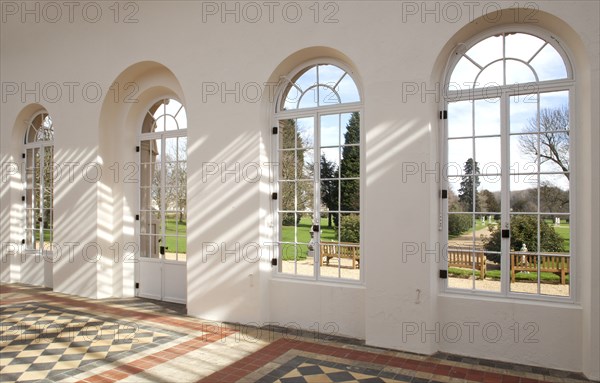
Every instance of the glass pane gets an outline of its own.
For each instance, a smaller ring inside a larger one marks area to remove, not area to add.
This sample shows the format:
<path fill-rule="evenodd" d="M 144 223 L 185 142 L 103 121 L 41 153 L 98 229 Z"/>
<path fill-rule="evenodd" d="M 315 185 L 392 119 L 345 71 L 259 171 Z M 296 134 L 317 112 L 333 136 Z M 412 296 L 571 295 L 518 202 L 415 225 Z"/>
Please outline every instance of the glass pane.
<path fill-rule="evenodd" d="M 338 201 L 339 185 L 339 181 L 335 180 L 328 180 L 324 181 L 321 181 L 321 191 L 320 189 L 321 197 L 321 211 L 338 211 L 339 209 Z"/>
<path fill-rule="evenodd" d="M 297 187 L 297 199 L 298 203 L 297 210 L 300 211 L 313 211 L 314 207 L 314 185 L 313 181 L 300 181 L 296 183 Z"/>
<path fill-rule="evenodd" d="M 296 158 L 297 162 L 296 166 L 297 172 L 297 179 L 314 179 L 314 152 L 313 148 L 308 150 L 298 150 L 296 153 Z"/>
<path fill-rule="evenodd" d="M 570 199 L 569 194 L 569 186 L 568 179 L 563 175 L 540 175 L 540 182 L 539 194 L 540 198 L 540 211 L 548 213 L 550 212 L 557 213 L 569 213 L 569 203 Z"/>
<path fill-rule="evenodd" d="M 547 295 L 568 297 L 570 294 L 570 257 L 564 256 L 542 256 L 540 258 L 540 268 L 541 272 L 540 285 L 541 294 Z"/>
<path fill-rule="evenodd" d="M 340 183 L 340 210 L 345 211 L 360 211 L 360 180 L 342 180 Z"/>
<path fill-rule="evenodd" d="M 354 112 L 350 114 L 341 114 L 341 122 L 343 127 L 341 132 L 342 136 L 342 145 L 359 144 L 360 142 L 360 116 L 358 112 Z"/>
<path fill-rule="evenodd" d="M 451 91 L 460 91 L 472 88 L 476 77 L 480 73 L 480 68 L 478 67 L 465 57 L 462 57 L 456 65 L 452 73 L 448 90 Z"/>
<path fill-rule="evenodd" d="M 327 179 L 338 178 L 339 174 L 338 172 L 340 160 L 340 153 L 339 146 L 335 148 L 329 148 L 321 150 L 320 168 L 320 175 L 321 179 Z"/>
<path fill-rule="evenodd" d="M 501 167 L 501 151 L 497 149 L 501 148 L 501 141 L 500 137 L 488 137 L 486 138 L 475 138 L 475 156 L 477 167 L 479 170 L 479 174 L 486 174 L 490 173 L 499 175 Z"/>
<path fill-rule="evenodd" d="M 473 105 L 472 101 L 468 100 L 466 101 L 453 102 L 448 104 L 448 113 L 449 117 L 448 122 L 448 137 L 464 137 L 473 135 L 472 118 L 472 111 Z"/>
<path fill-rule="evenodd" d="M 296 144 L 296 121 L 292 119 L 288 119 L 284 120 L 279 120 L 279 149 L 294 149 Z"/>
<path fill-rule="evenodd" d="M 538 181 L 537 182 L 538 176 L 534 174 L 535 175 L 514 175 L 510 177 L 510 211 L 515 212 L 538 212 L 538 187 L 537 189 Z"/>
<path fill-rule="evenodd" d="M 472 173 L 465 173 L 464 169 L 466 164 L 468 160 L 473 158 L 473 139 L 449 139 L 448 142 L 448 170 L 450 176 L 456 175 L 456 171 L 460 171 L 459 175 L 470 174 Z"/>
<path fill-rule="evenodd" d="M 347 103 L 356 102 L 360 101 L 360 97 L 357 86 L 353 80 L 350 75 L 346 74 L 339 83 L 336 89 L 341 98 L 341 103 Z"/>
<path fill-rule="evenodd" d="M 325 65 L 319 65 L 318 68 L 319 84 L 325 84 L 333 88 L 345 74 L 345 71 L 334 65 L 327 64 Z"/>
<path fill-rule="evenodd" d="M 339 96 L 336 91 L 331 88 L 327 86 L 318 86 L 319 100 L 319 106 L 324 106 L 335 105 L 341 103 L 341 100 Z"/>
<path fill-rule="evenodd" d="M 312 117 L 310 118 L 300 118 L 296 120 L 297 134 L 297 142 L 296 144 L 298 149 L 305 148 L 312 148 L 314 145 L 314 136 L 315 132 L 314 125 L 314 121 Z"/>
<path fill-rule="evenodd" d="M 279 156 L 279 176 L 280 180 L 294 180 L 296 177 L 296 162 L 295 158 L 296 152 L 295 150 L 286 150 L 284 151 L 280 151 Z"/>
<path fill-rule="evenodd" d="M 513 34 L 507 34 L 505 37 L 505 54 L 507 58 L 515 58 L 523 61 L 528 62 L 532 57 L 542 46 L 545 42 L 537 37 L 528 34 L 520 33 Z"/>
<path fill-rule="evenodd" d="M 568 172 L 570 164 L 569 151 L 570 141 L 569 132 L 561 132 L 559 133 L 542 133 L 540 136 L 540 172 Z"/>
<path fill-rule="evenodd" d="M 318 106 L 318 87 L 314 86 L 307 89 L 300 97 L 298 104 L 298 108 L 313 108 Z"/>
<path fill-rule="evenodd" d="M 448 214 L 448 246 L 451 247 L 467 248 L 472 249 L 474 245 L 474 216 L 471 214 L 458 214 L 452 212 Z"/>
<path fill-rule="evenodd" d="M 164 254 L 163 258 L 167 260 L 176 261 L 177 259 L 177 237 L 173 236 L 169 236 L 165 237 L 165 247 Z"/>
<path fill-rule="evenodd" d="M 538 235 L 539 231 L 538 228 L 539 224 L 537 215 L 533 214 L 527 215 L 523 214 L 519 215 L 513 214 L 510 221 L 510 247 L 511 251 L 524 252 L 538 252 Z"/>
<path fill-rule="evenodd" d="M 474 61 L 481 66 L 485 66 L 491 63 L 492 61 L 500 59 L 503 57 L 503 36 L 492 36 L 485 39 L 475 45 L 466 52 L 466 55 L 470 57 Z"/>
<path fill-rule="evenodd" d="M 320 138 L 322 147 L 327 146 L 338 146 L 340 142 L 340 114 L 332 115 L 321 116 Z"/>
<path fill-rule="evenodd" d="M 551 254 L 555 254 L 568 255 L 570 252 L 570 228 L 568 218 L 568 216 L 542 215 L 540 218 L 540 222 L 541 252 L 546 255 Z"/>
<path fill-rule="evenodd" d="M 510 129 L 511 133 L 537 132 L 538 130 L 537 122 L 538 104 L 538 96 L 534 94 L 527 95 L 511 96 L 509 100 L 510 116 Z"/>
<path fill-rule="evenodd" d="M 296 197 L 295 190 L 295 182 L 279 182 L 279 198 L 280 210 L 289 211 L 295 211 L 295 201 Z"/>
<path fill-rule="evenodd" d="M 534 73 L 531 68 L 522 62 L 513 60 L 506 60 L 506 85 L 520 84 L 537 81 Z"/>
<path fill-rule="evenodd" d="M 345 243 L 360 244 L 360 214 L 341 214 L 340 237 L 340 242 Z"/>
<path fill-rule="evenodd" d="M 538 279 L 539 275 L 538 268 L 538 255 L 525 252 L 515 253 L 510 252 L 511 263 L 510 276 L 510 291 L 513 292 L 535 294 L 539 293 L 538 286 Z"/>
<path fill-rule="evenodd" d="M 538 76 L 540 81 L 559 79 L 567 78 L 567 70 L 564 61 L 558 52 L 549 43 L 531 60 L 531 64 L 535 70 Z"/>
<path fill-rule="evenodd" d="M 475 135 L 479 136 L 486 135 L 500 135 L 500 98 L 490 98 L 488 99 L 477 100 L 474 102 L 475 120 Z"/>
<path fill-rule="evenodd" d="M 360 177 L 360 146 L 343 146 L 342 149 L 340 168 L 341 178 L 351 178 Z"/>
<path fill-rule="evenodd" d="M 510 146 L 509 161 L 511 174 L 521 174 L 534 173 L 538 171 L 538 157 L 537 157 L 539 145 L 539 134 L 519 134 L 519 135 L 510 135 Z"/>
<path fill-rule="evenodd" d="M 476 79 L 476 88 L 487 88 L 504 85 L 503 68 L 503 62 L 499 61 L 492 64 L 482 70 L 480 74 Z M 492 92 L 491 90 L 488 91 Z"/>

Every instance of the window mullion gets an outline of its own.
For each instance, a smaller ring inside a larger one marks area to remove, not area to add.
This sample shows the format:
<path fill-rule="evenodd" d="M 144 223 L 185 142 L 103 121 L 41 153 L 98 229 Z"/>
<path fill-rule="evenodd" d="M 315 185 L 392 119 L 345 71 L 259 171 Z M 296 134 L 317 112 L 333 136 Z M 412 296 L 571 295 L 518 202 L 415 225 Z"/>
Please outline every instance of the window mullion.
<path fill-rule="evenodd" d="M 500 230 L 510 228 L 510 159 L 510 125 L 509 95 L 503 92 L 501 99 L 501 164 L 502 162 L 501 170 L 501 226 Z M 510 238 L 506 239 L 501 237 L 501 293 L 505 295 L 509 292 L 510 284 L 510 278 L 511 260 L 509 255 L 510 249 Z"/>

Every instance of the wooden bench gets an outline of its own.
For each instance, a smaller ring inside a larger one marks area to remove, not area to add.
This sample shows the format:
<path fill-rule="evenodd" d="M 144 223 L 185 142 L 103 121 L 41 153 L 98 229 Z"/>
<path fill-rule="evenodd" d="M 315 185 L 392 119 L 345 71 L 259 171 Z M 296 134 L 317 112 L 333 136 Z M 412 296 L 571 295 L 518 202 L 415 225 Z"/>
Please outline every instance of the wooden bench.
<path fill-rule="evenodd" d="M 566 284 L 566 276 L 569 272 L 569 257 L 563 256 L 552 256 L 542 255 L 539 256 L 540 262 L 539 272 L 547 272 L 556 274 L 560 276 L 560 284 Z M 537 273 L 538 269 L 538 256 L 533 254 L 532 255 L 526 254 L 511 254 L 511 281 L 515 283 L 515 273 L 523 271 Z"/>
<path fill-rule="evenodd" d="M 478 270 L 480 273 L 480 277 L 483 281 L 486 271 L 486 257 L 482 251 L 476 251 L 474 252 L 467 249 L 457 248 L 448 248 L 447 255 L 448 253 L 448 267 L 453 267 Z"/>
<path fill-rule="evenodd" d="M 323 260 L 325 257 L 327 266 L 331 258 L 336 257 L 340 259 L 343 258 L 352 259 L 352 268 L 354 269 L 359 268 L 360 260 L 360 245 L 355 243 L 335 242 L 329 243 L 320 243 L 320 265 L 323 266 Z"/>

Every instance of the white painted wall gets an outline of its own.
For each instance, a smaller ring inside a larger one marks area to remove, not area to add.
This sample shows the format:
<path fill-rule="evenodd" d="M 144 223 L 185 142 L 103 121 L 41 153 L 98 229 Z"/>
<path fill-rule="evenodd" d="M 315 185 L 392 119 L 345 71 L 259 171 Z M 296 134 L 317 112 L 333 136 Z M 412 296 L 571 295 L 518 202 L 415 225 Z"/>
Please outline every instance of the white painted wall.
<path fill-rule="evenodd" d="M 76 12 L 74 21 L 38 22 L 4 7 L 0 38 L 0 76 L 3 86 L 0 120 L 0 158 L 3 164 L 20 160 L 23 122 L 36 108 L 43 107 L 51 114 L 56 128 L 55 159 L 58 163 L 78 162 L 73 181 L 64 175 L 55 186 L 55 238 L 58 243 L 78 243 L 71 259 L 67 250 L 53 266 L 54 290 L 93 298 L 135 295 L 136 264 L 114 259 L 112 248 L 136 241 L 137 186 L 115 177 L 111 165 L 138 161 L 135 153 L 140 117 L 155 97 L 176 97 L 187 107 L 189 137 L 187 312 L 205 319 L 247 323 L 298 323 L 305 327 L 335 322 L 340 334 L 366 339 L 367 344 L 422 353 L 447 352 L 581 371 L 596 379 L 600 377 L 599 252 L 598 170 L 600 166 L 597 106 L 600 102 L 599 4 L 592 2 L 535 2 L 517 12 L 505 9 L 501 18 L 484 16 L 484 3 L 471 9 L 459 2 L 460 17 L 445 3 L 428 3 L 429 14 L 420 8 L 423 2 L 351 1 L 336 3 L 339 8 L 321 8 L 316 23 L 309 3 L 298 2 L 304 15 L 294 24 L 280 14 L 286 3 L 275 9 L 273 23 L 266 12 L 256 24 L 225 15 L 225 21 L 210 12 L 222 2 L 139 2 L 134 24 L 121 22 L 135 8 L 121 9 L 116 24 L 107 3 L 100 21 L 90 24 Z M 436 262 L 402 258 L 402 243 L 419 243 L 431 248 L 437 243 L 438 190 L 435 177 L 402 179 L 402 163 L 436 163 L 439 99 L 435 86 L 443 77 L 448 56 L 456 44 L 485 29 L 525 19 L 553 33 L 569 46 L 576 70 L 577 160 L 576 216 L 577 302 L 569 305 L 499 299 L 469 298 L 439 294 Z M 352 286 L 300 282 L 274 278 L 264 245 L 270 238 L 268 179 L 249 183 L 228 172 L 224 178 L 206 172 L 206 163 L 226 164 L 227 168 L 269 161 L 272 103 L 267 93 L 258 101 L 231 94 L 206 94 L 207 84 L 242 90 L 248 83 L 272 83 L 306 60 L 329 56 L 350 65 L 364 93 L 363 117 L 365 158 L 363 223 L 364 285 Z M 486 339 L 466 342 L 433 341 L 406 334 L 414 322 L 428 326 L 464 321 L 497 322 L 504 328 L 514 321 L 539 323 L 539 343 L 512 342 L 507 338 L 492 345 Z M 3 176 L 0 193 L 0 241 L 18 243 L 22 236 L 20 175 Z M 52 82 L 67 93 L 66 83 L 79 82 L 72 100 L 64 93 L 55 103 L 43 94 L 8 94 L 6 83 L 42 88 Z M 29 268 L 3 249 L 0 276 L 1 281 L 28 281 L 20 272 Z M 103 178 L 92 182 L 81 175 L 85 163 L 100 163 Z M 88 243 L 97 243 L 103 255 L 97 263 L 83 258 L 82 249 Z M 84 84 L 98 85 L 104 96 L 95 102 L 80 95 Z M 402 93 L 408 83 L 422 87 L 416 95 Z M 335 23 L 322 22 L 334 10 Z M 137 103 L 126 103 L 125 97 L 132 96 Z"/>

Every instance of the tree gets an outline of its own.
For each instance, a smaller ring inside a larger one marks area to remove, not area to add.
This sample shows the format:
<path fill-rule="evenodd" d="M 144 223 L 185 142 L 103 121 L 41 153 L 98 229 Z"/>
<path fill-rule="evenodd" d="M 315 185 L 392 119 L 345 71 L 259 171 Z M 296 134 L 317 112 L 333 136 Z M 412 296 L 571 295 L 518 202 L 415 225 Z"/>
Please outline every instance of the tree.
<path fill-rule="evenodd" d="M 498 202 L 494 193 L 486 189 L 481 191 L 478 195 L 480 200 L 480 206 L 483 212 L 500 212 L 500 205 Z"/>
<path fill-rule="evenodd" d="M 313 190 L 308 190 L 308 182 L 293 182 L 300 178 L 303 178 L 306 173 L 304 157 L 305 156 L 304 141 L 297 128 L 296 120 L 292 119 L 280 120 L 279 131 L 280 148 L 279 157 L 279 189 L 281 210 L 294 211 L 303 208 L 303 206 L 296 207 L 296 198 L 297 196 L 300 205 Z M 284 213 L 282 219 L 282 226 L 292 226 L 299 223 L 302 215 L 291 213 Z"/>
<path fill-rule="evenodd" d="M 536 118 L 531 118 L 528 122 L 525 128 L 525 133 L 537 133 L 535 134 L 524 134 L 519 136 L 519 144 L 523 152 L 528 154 L 533 161 L 537 161 L 538 154 L 540 159 L 540 163 L 551 162 L 555 164 L 564 172 L 565 177 L 569 178 L 569 109 L 565 106 L 555 108 L 545 108 L 540 110 L 539 119 L 539 137 L 538 134 L 538 126 Z M 539 148 L 538 145 L 538 136 L 539 138 Z"/>
<path fill-rule="evenodd" d="M 360 211 L 360 179 L 344 180 L 350 178 L 360 178 L 360 148 L 358 145 L 360 141 L 360 116 L 358 112 L 353 112 L 346 128 L 346 132 L 344 135 L 344 145 L 342 149 L 342 155 L 340 167 L 341 189 L 341 194 L 340 209 L 343 211 Z"/>
<path fill-rule="evenodd" d="M 327 160 L 326 156 L 322 153 L 320 163 L 321 192 L 321 202 L 327 207 L 329 211 L 336 211 L 339 209 L 339 205 L 338 190 L 339 192 L 338 172 L 337 165 L 333 162 Z M 337 226 L 337 214 L 332 213 L 328 213 L 328 227 L 332 228 L 332 219 L 334 219 Z"/>
<path fill-rule="evenodd" d="M 475 197 L 475 212 L 480 210 L 478 197 L 476 199 L 477 189 L 480 185 L 479 176 L 475 175 L 480 172 L 478 165 L 479 164 L 470 157 L 465 163 L 463 170 L 464 174 L 460 183 L 460 187 L 458 192 L 459 200 L 464 210 L 469 212 L 473 211 L 473 200 Z"/>
<path fill-rule="evenodd" d="M 510 247 L 511 251 L 519 251 L 525 243 L 528 250 L 534 252 L 538 252 L 538 245 L 537 240 L 538 236 L 537 217 L 529 215 L 515 215 L 511 217 L 510 228 Z M 554 230 L 550 225 L 543 220 L 540 220 L 540 233 L 541 251 L 546 252 L 562 252 L 564 240 Z M 500 252 L 501 248 L 501 230 L 499 226 L 493 225 L 489 225 L 490 235 L 486 237 L 482 235 L 481 239 L 484 244 L 484 249 L 488 251 Z M 486 253 L 487 259 L 496 263 L 500 263 L 500 254 L 494 253 Z"/>

